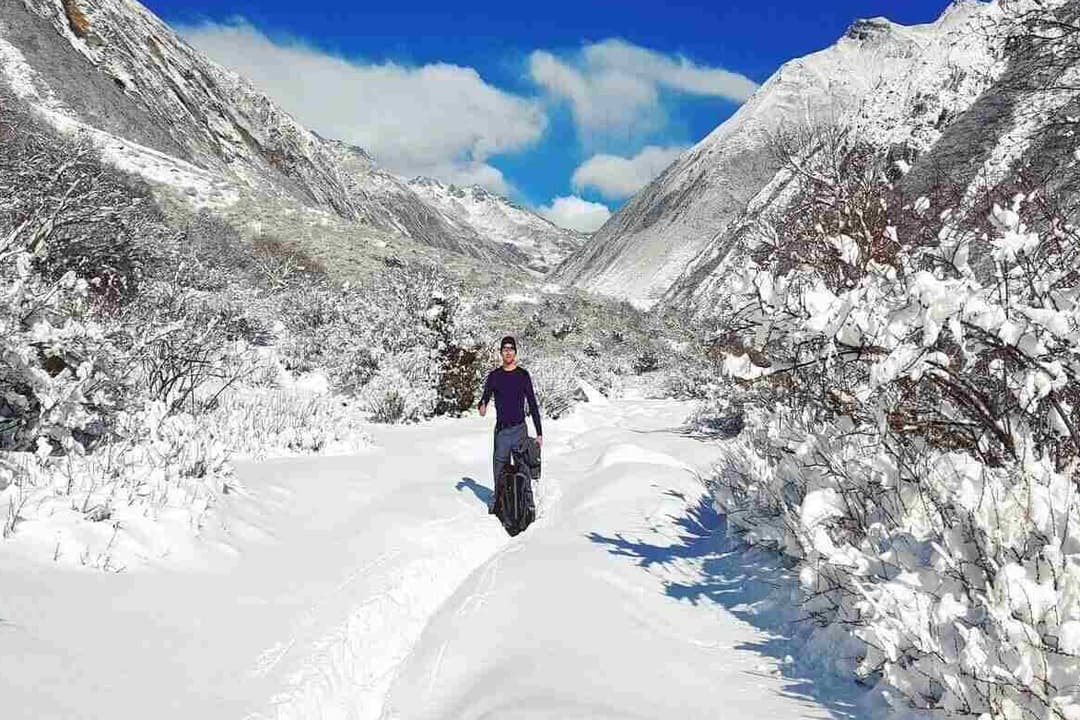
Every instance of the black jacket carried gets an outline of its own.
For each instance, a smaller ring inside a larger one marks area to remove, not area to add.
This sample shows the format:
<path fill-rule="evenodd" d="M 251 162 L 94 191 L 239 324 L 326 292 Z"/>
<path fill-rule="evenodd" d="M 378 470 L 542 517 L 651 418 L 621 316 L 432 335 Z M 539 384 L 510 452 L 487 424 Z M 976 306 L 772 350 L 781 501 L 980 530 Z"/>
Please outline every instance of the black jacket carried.
<path fill-rule="evenodd" d="M 525 469 L 527 473 L 532 480 L 536 480 L 540 479 L 541 473 L 541 447 L 534 437 L 529 436 L 514 452 L 514 461 L 516 465 Z"/>

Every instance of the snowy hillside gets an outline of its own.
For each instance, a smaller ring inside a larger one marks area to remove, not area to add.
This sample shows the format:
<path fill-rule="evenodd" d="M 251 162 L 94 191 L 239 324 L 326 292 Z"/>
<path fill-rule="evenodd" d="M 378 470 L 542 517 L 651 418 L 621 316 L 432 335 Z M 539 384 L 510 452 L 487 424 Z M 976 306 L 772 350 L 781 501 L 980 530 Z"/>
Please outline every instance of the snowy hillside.
<path fill-rule="evenodd" d="M 892 43 L 901 38 L 910 45 L 910 54 L 870 86 L 848 113 L 821 119 L 849 130 L 849 136 L 889 154 L 896 162 L 898 176 L 913 165 L 936 168 L 931 151 L 942 136 L 1001 78 L 1007 67 L 1005 51 L 1007 21 L 996 4 L 963 2 L 950 6 L 937 23 L 906 28 L 882 19 L 855 24 L 847 37 L 859 37 L 863 43 Z M 736 222 L 712 239 L 665 294 L 665 302 L 703 312 L 726 296 L 730 271 L 760 239 L 755 226 L 761 221 L 777 223 L 789 211 L 793 176 L 790 168 L 781 168 L 745 206 Z M 969 128 L 963 141 L 967 154 L 978 155 L 979 131 Z"/>
<path fill-rule="evenodd" d="M 914 135 L 933 135 L 924 128 L 928 118 L 935 121 L 941 112 L 956 113 L 963 109 L 991 79 L 993 40 L 984 30 L 996 13 L 995 7 L 971 0 L 952 5 L 936 23 L 908 28 L 880 18 L 856 22 L 833 47 L 784 64 L 739 111 L 683 156 L 612 217 L 585 248 L 568 259 L 557 271 L 558 280 L 651 307 L 690 270 L 711 262 L 709 273 L 731 248 L 748 205 L 766 209 L 777 192 L 780 164 L 770 149 L 770 139 L 781 127 L 819 122 L 847 122 L 857 117 L 859 130 L 884 142 Z M 952 88 L 946 93 L 936 91 L 947 80 Z M 919 99 L 928 92 L 934 99 L 929 102 Z"/>
<path fill-rule="evenodd" d="M 110 161 L 155 183 L 176 190 L 193 207 L 228 207 L 241 198 L 274 198 L 329 211 L 356 224 L 362 233 L 408 238 L 418 243 L 517 268 L 531 264 L 505 247 L 504 236 L 487 238 L 487 228 L 478 228 L 422 199 L 402 180 L 379 168 L 362 150 L 322 138 L 305 128 L 242 78 L 201 56 L 144 7 L 133 0 L 14 0 L 0 5 L 0 55 L 3 59 L 1 80 L 58 128 L 89 130 Z"/>
<path fill-rule="evenodd" d="M 478 186 L 463 188 L 427 177 L 410 180 L 409 188 L 447 215 L 474 229 L 485 239 L 507 246 L 522 257 L 530 269 L 544 274 L 585 243 L 586 235 L 558 227 L 535 213 Z"/>
<path fill-rule="evenodd" d="M 1007 5 L 955 5 L 934 25 L 908 30 L 920 37 L 922 50 L 903 74 L 874 88 L 841 125 L 849 129 L 848 139 L 888 158 L 891 163 L 889 201 L 898 208 L 919 205 L 921 218 L 948 214 L 950 231 L 986 231 L 993 204 L 1017 193 L 1036 191 L 1068 199 L 1079 189 L 1070 178 L 1076 162 L 1072 140 L 1077 100 L 1076 81 L 1080 68 L 1065 39 L 1044 38 L 1029 29 L 1035 12 L 1021 2 Z M 788 166 L 752 199 L 736 224 L 711 242 L 666 294 L 664 303 L 706 315 L 725 301 L 731 289 L 732 267 L 739 267 L 755 246 L 778 228 L 791 224 L 799 210 L 789 209 L 796 178 Z M 1058 12 L 1069 18 L 1077 12 L 1076 3 L 1058 2 L 1042 6 L 1037 12 Z M 896 219 L 901 231 L 910 230 L 911 220 Z"/>

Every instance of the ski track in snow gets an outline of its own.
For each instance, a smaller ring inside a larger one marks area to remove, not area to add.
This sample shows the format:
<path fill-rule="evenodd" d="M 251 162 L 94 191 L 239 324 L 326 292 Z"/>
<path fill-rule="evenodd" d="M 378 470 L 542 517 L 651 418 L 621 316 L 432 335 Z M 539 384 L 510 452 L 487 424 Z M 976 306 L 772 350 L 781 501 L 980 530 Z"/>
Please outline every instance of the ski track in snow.
<path fill-rule="evenodd" d="M 777 641 L 736 616 L 754 604 L 725 603 L 702 569 L 718 556 L 704 546 L 695 509 L 707 497 L 698 475 L 722 457 L 723 448 L 672 432 L 692 408 L 683 402 L 633 399 L 608 402 L 605 397 L 549 425 L 542 479 L 535 485 L 539 519 L 523 535 L 509 539 L 483 505 L 490 490 L 491 419 L 438 420 L 412 427 L 375 427 L 376 448 L 353 457 L 290 459 L 240 467 L 241 491 L 230 497 L 233 526 L 258 529 L 241 537 L 210 533 L 205 571 L 172 568 L 165 562 L 115 576 L 31 563 L 24 557 L 0 552 L 0 610 L 5 638 L 0 650 L 0 690 L 7 720 L 46 717 L 245 718 L 249 720 L 540 717 L 546 718 L 665 717 L 724 704 L 727 717 L 837 717 L 787 678 L 777 658 L 754 649 Z"/>

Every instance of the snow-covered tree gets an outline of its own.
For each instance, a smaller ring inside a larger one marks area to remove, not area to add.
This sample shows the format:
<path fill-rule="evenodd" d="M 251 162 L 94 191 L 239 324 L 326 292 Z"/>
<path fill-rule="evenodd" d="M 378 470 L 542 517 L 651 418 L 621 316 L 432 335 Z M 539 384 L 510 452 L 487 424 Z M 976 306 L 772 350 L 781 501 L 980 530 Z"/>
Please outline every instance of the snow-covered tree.
<path fill-rule="evenodd" d="M 927 197 L 907 202 L 890 186 L 887 157 L 840 134 L 817 135 L 788 156 L 799 190 L 794 212 L 758 229 L 759 244 L 748 251 L 749 269 L 731 288 L 730 302 L 715 317 L 720 358 L 746 414 L 745 450 L 718 479 L 717 495 L 750 540 L 771 542 L 798 559 L 807 612 L 823 627 L 845 627 L 865 644 L 857 673 L 884 682 L 895 701 L 923 708 L 992 717 L 1080 718 L 1080 507 L 1077 464 L 1080 459 L 1080 233 L 1037 188 L 1002 199 L 982 225 L 963 222 L 955 208 L 931 208 Z"/>

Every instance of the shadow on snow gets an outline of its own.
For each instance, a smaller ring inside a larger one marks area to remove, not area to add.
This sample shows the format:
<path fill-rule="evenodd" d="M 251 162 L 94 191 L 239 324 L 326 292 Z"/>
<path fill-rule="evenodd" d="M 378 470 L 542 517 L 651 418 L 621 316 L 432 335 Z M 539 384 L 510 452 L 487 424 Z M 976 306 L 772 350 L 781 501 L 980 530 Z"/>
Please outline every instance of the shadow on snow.
<path fill-rule="evenodd" d="M 476 482 L 473 478 L 468 477 L 464 477 L 454 486 L 457 490 L 461 491 L 466 489 L 472 492 L 480 501 L 484 503 L 485 507 L 489 505 L 492 499 L 493 494 L 493 490 Z"/>
<path fill-rule="evenodd" d="M 795 697 L 812 700 L 824 706 L 834 717 L 849 720 L 859 717 L 859 698 L 865 691 L 852 681 L 836 677 L 816 679 L 818 673 L 798 663 L 783 662 L 785 658 L 797 652 L 796 644 L 791 640 L 790 603 L 783 601 L 797 588 L 797 579 L 783 565 L 775 552 L 749 547 L 727 534 L 726 518 L 716 511 L 709 495 L 702 495 L 683 517 L 672 517 L 681 531 L 675 544 L 663 545 L 625 538 L 621 533 L 611 537 L 594 532 L 587 535 L 590 541 L 606 547 L 611 554 L 636 560 L 636 564 L 645 569 L 661 568 L 680 560 L 693 560 L 698 562 L 699 577 L 692 583 L 664 581 L 665 592 L 669 597 L 697 605 L 711 603 L 723 607 L 733 615 L 767 634 L 768 638 L 736 647 L 776 659 L 787 684 L 783 692 Z M 670 495 L 689 501 L 683 494 L 668 490 Z"/>

